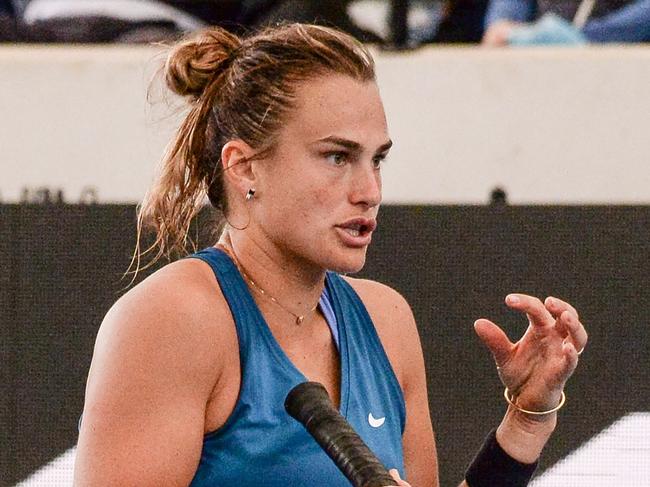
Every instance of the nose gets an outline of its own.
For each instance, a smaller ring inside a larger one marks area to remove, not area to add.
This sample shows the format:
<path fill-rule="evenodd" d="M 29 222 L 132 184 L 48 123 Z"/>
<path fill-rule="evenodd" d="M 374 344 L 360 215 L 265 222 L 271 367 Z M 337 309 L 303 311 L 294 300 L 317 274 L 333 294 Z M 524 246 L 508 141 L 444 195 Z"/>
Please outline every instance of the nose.
<path fill-rule="evenodd" d="M 371 165 L 360 164 L 353 170 L 350 197 L 350 202 L 356 205 L 360 204 L 371 208 L 377 206 L 381 203 L 382 197 L 382 188 L 381 173 Z"/>

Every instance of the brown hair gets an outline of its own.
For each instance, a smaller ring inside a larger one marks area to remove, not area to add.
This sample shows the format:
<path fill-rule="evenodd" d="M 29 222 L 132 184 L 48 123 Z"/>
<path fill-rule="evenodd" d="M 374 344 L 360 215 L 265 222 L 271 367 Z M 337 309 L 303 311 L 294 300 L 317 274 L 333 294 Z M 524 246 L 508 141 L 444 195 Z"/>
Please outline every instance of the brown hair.
<path fill-rule="evenodd" d="M 164 69 L 167 86 L 174 92 L 189 99 L 190 110 L 164 155 L 160 174 L 138 210 L 138 240 L 134 257 L 138 272 L 140 256 L 157 251 L 147 267 L 163 256 L 168 258 L 186 253 L 188 239 L 194 248 L 194 242 L 188 236 L 190 223 L 202 207 L 207 196 L 211 204 L 225 215 L 227 209 L 220 158 L 222 147 L 231 139 L 241 139 L 255 149 L 259 158 L 273 149 L 275 136 L 287 114 L 295 105 L 295 94 L 299 83 L 329 73 L 346 75 L 363 82 L 375 80 L 374 60 L 364 46 L 352 37 L 335 29 L 315 25 L 288 24 L 271 27 L 243 38 L 217 27 L 201 31 L 174 46 L 168 56 Z M 156 240 L 144 253 L 140 251 L 140 239 L 143 228 L 153 229 Z"/>

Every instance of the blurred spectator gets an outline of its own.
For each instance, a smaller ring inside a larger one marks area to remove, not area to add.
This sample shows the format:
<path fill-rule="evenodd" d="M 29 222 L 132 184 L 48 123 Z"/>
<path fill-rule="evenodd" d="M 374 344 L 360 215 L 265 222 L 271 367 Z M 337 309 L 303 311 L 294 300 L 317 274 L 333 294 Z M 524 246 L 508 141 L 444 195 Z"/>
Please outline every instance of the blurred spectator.
<path fill-rule="evenodd" d="M 491 0 L 486 15 L 486 30 L 483 40 L 484 45 L 497 46 L 512 44 L 568 44 L 618 42 L 650 42 L 650 0 L 584 0 L 580 2 L 576 0 Z"/>
<path fill-rule="evenodd" d="M 0 0 L 0 40 L 20 40 L 30 42 L 153 42 L 177 37 L 185 33 L 209 25 L 218 25 L 237 31 L 266 24 L 282 21 L 313 22 L 336 26 L 367 42 L 381 42 L 380 37 L 354 23 L 348 14 L 348 8 L 352 0 L 115 0 Z"/>
<path fill-rule="evenodd" d="M 159 1 L 137 0 L 28 0 L 23 7 L 21 18 L 21 36 L 23 40 L 33 42 L 153 42 L 174 37 L 186 31 L 190 31 L 205 25 L 199 19 L 173 6 Z"/>
<path fill-rule="evenodd" d="M 152 42 L 177 37 L 185 33 L 210 24 L 234 25 L 240 13 L 241 0 L 12 0 L 0 0 L 0 5 L 7 5 L 17 21 L 17 40 L 32 42 Z"/>
<path fill-rule="evenodd" d="M 279 1 L 275 0 L 244 0 L 241 19 L 247 25 L 257 26 L 276 23 L 281 21 L 315 23 L 334 26 L 351 34 L 362 41 L 379 43 L 383 40 L 376 34 L 357 25 L 347 13 L 352 0 L 285 0 Z"/>
<path fill-rule="evenodd" d="M 436 34 L 431 40 L 434 42 L 451 43 L 477 43 L 481 41 L 483 34 L 484 20 L 488 3 L 488 0 L 451 0 L 447 2 L 446 14 L 440 25 Z"/>
<path fill-rule="evenodd" d="M 408 13 L 407 17 L 409 45 L 416 46 L 425 43 L 479 43 L 483 34 L 483 24 L 488 0 L 409 0 L 408 5 Z M 356 23 L 374 32 L 386 41 L 389 41 L 392 28 L 389 12 L 392 0 L 358 0 L 352 2 L 348 10 Z"/>

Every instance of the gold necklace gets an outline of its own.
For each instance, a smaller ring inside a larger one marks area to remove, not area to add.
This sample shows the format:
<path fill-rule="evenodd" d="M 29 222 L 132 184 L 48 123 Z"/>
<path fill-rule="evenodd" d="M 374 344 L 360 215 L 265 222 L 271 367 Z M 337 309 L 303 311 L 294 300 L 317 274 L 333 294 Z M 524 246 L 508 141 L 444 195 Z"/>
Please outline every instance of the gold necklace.
<path fill-rule="evenodd" d="M 319 304 L 319 302 L 305 314 L 299 315 L 290 310 L 280 303 L 279 301 L 269 294 L 257 284 L 251 278 L 245 271 L 231 249 L 222 244 L 218 244 L 231 258 L 240 272 L 250 284 L 252 288 L 288 313 L 295 317 L 296 325 L 300 325 L 304 322 L 305 318 L 316 310 Z"/>

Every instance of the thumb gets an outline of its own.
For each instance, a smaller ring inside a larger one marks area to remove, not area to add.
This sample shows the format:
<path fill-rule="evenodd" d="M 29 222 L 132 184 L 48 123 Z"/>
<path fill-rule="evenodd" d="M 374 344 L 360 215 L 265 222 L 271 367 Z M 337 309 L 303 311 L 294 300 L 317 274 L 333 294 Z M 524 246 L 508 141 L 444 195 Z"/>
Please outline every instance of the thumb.
<path fill-rule="evenodd" d="M 498 367 L 501 366 L 507 361 L 514 346 L 509 340 L 507 336 L 499 326 L 486 319 L 479 319 L 474 324 L 475 331 L 479 337 L 491 352 Z"/>

